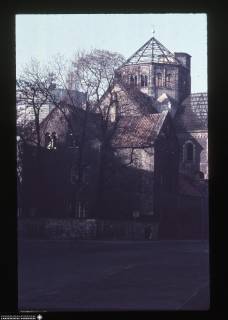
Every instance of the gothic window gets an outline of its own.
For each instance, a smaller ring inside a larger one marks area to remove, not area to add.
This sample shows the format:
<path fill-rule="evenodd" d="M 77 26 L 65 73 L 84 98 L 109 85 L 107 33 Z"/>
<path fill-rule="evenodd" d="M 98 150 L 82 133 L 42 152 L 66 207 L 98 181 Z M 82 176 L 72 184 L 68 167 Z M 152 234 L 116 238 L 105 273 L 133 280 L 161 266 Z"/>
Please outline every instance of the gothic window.
<path fill-rule="evenodd" d="M 166 77 L 166 87 L 171 88 L 171 74 L 167 74 Z"/>
<path fill-rule="evenodd" d="M 161 73 L 157 73 L 156 78 L 156 86 L 161 87 L 162 87 L 162 74 Z"/>

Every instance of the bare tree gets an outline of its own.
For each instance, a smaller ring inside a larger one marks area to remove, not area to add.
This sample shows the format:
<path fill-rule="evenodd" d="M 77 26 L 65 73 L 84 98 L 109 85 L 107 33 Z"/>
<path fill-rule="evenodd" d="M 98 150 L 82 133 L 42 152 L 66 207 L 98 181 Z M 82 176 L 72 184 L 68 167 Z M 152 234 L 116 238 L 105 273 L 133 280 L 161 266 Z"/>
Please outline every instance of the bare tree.
<path fill-rule="evenodd" d="M 99 50 L 95 49 L 88 53 L 84 52 L 80 52 L 76 54 L 73 63 L 72 61 L 73 73 L 70 74 L 70 79 L 75 78 L 75 86 L 78 90 L 86 93 L 87 100 L 86 101 L 86 112 L 97 112 L 100 116 L 100 126 L 99 130 L 100 134 L 100 158 L 98 171 L 98 175 L 97 198 L 95 207 L 96 215 L 100 211 L 100 207 L 102 204 L 102 196 L 104 187 L 105 173 L 106 166 L 108 162 L 108 156 L 110 152 L 110 143 L 117 121 L 110 126 L 111 107 L 114 103 L 113 99 L 109 99 L 108 105 L 104 107 L 101 102 L 104 97 L 111 94 L 115 76 L 115 71 L 125 60 L 123 56 L 117 53 L 113 53 L 105 50 Z"/>
<path fill-rule="evenodd" d="M 16 94 L 18 130 L 18 135 L 23 139 L 35 143 L 39 152 L 41 145 L 40 120 L 41 109 L 46 106 L 49 102 L 49 95 L 46 93 L 49 92 L 53 89 L 53 84 L 54 78 L 52 73 L 45 72 L 38 61 L 34 59 L 32 59 L 30 64 L 25 67 L 22 74 L 20 76 L 16 81 Z"/>

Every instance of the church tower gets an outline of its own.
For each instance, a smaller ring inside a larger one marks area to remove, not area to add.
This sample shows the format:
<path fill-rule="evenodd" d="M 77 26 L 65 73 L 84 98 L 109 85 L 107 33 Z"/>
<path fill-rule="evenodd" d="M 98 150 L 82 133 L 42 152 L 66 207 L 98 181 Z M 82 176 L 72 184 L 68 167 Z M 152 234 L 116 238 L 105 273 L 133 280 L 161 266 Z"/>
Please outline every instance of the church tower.
<path fill-rule="evenodd" d="M 117 73 L 125 83 L 129 84 L 131 87 L 135 87 L 144 93 L 156 99 L 165 94 L 179 104 L 191 93 L 191 80 L 190 76 L 191 72 L 191 56 L 186 53 L 172 53 L 166 48 L 154 37 L 153 37 L 140 48 L 118 69 Z"/>

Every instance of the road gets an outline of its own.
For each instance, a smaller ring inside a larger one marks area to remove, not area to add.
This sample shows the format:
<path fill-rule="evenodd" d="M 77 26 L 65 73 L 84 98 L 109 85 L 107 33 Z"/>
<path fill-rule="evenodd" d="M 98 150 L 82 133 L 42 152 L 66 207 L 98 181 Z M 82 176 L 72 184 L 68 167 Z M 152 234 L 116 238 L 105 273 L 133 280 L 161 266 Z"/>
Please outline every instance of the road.
<path fill-rule="evenodd" d="M 193 241 L 69 241 L 20 240 L 18 247 L 19 310 L 28 310 L 66 311 L 89 310 L 209 310 L 209 255 L 207 242 Z"/>

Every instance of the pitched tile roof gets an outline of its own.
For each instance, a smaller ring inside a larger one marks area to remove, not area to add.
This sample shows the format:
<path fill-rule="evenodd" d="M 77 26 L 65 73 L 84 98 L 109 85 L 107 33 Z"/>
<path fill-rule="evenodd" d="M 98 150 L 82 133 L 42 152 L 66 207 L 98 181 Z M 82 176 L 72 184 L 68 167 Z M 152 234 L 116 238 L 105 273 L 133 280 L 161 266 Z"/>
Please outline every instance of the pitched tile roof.
<path fill-rule="evenodd" d="M 187 130 L 191 131 L 192 130 L 207 130 L 208 108 L 208 100 L 207 93 L 194 93 L 190 95 L 189 95 L 182 103 L 179 109 L 176 114 L 175 121 L 175 125 L 178 131 Z"/>
<path fill-rule="evenodd" d="M 148 146 L 152 144 L 155 140 L 159 134 L 163 124 L 168 112 L 163 112 L 156 114 L 152 114 L 145 116 L 130 116 L 122 117 L 117 124 L 117 128 L 112 140 L 112 146 L 116 148 L 140 148 Z"/>

